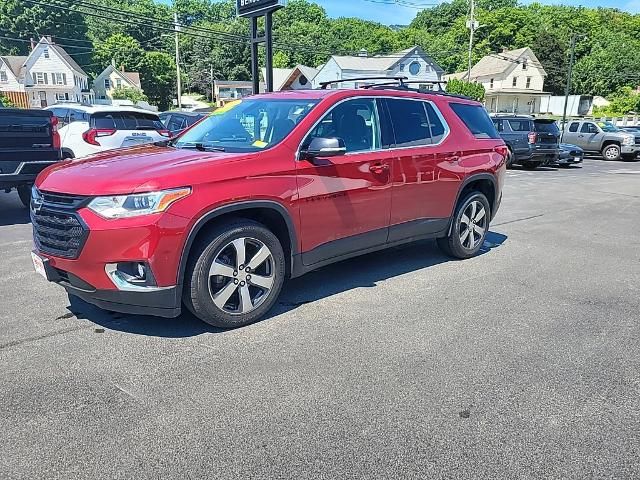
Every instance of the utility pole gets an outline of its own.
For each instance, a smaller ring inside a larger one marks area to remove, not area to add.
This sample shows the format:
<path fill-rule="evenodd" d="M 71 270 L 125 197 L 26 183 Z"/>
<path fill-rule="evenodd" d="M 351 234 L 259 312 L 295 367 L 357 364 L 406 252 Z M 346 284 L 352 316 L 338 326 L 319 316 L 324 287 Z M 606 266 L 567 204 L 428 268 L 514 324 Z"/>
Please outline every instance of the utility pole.
<path fill-rule="evenodd" d="M 179 47 L 179 43 L 178 32 L 180 31 L 180 27 L 178 21 L 178 17 L 176 12 L 174 12 L 174 19 L 175 41 L 175 58 L 177 78 L 177 101 L 178 109 L 182 109 L 181 96 L 182 91 L 181 87 L 180 64 Z"/>
<path fill-rule="evenodd" d="M 214 100 L 214 74 L 213 65 L 211 65 L 210 68 L 210 72 L 211 92 L 211 101 L 213 104 Z"/>
<path fill-rule="evenodd" d="M 563 113 L 562 121 L 561 142 L 563 138 L 566 126 L 566 122 L 568 103 L 569 96 L 571 88 L 572 78 L 572 74 L 573 66 L 575 59 L 575 50 L 577 38 L 585 35 L 579 35 L 575 33 L 571 35 L 570 58 L 568 69 L 568 73 L 565 92 L 565 97 Z"/>
<path fill-rule="evenodd" d="M 469 21 L 467 22 L 467 26 L 470 30 L 470 36 L 468 54 L 468 64 L 467 81 L 470 82 L 471 80 L 472 58 L 472 54 L 474 35 L 475 30 L 477 27 L 474 15 L 475 13 L 475 0 L 470 0 L 470 12 Z"/>

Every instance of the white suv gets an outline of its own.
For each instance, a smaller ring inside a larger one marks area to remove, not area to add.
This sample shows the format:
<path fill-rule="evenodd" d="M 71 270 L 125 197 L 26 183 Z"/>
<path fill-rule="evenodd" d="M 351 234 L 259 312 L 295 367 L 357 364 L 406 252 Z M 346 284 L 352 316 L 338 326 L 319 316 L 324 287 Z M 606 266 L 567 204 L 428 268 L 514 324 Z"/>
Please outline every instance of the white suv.
<path fill-rule="evenodd" d="M 70 104 L 61 104 L 45 108 L 52 112 L 58 118 L 63 157 L 68 158 L 76 158 L 108 150 L 165 140 L 170 136 L 169 132 L 160 120 L 158 115 L 152 112 L 133 107 L 128 107 Z"/>

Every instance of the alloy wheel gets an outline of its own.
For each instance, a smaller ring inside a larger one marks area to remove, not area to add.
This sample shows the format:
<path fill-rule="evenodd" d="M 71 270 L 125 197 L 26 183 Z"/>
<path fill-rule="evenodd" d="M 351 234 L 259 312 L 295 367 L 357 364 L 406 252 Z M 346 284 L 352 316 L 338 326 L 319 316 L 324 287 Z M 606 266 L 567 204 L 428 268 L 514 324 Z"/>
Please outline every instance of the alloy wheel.
<path fill-rule="evenodd" d="M 488 220 L 485 207 L 479 200 L 472 200 L 467 206 L 460 217 L 459 228 L 459 236 L 461 244 L 466 250 L 472 250 L 478 246 L 483 241 L 487 227 Z"/>
<path fill-rule="evenodd" d="M 209 272 L 209 291 L 214 304 L 220 309 L 229 314 L 245 314 L 257 308 L 265 301 L 274 285 L 275 277 L 274 259 L 271 251 L 262 241 L 249 237 L 242 237 L 233 240 L 226 244 L 219 252 L 212 263 Z"/>

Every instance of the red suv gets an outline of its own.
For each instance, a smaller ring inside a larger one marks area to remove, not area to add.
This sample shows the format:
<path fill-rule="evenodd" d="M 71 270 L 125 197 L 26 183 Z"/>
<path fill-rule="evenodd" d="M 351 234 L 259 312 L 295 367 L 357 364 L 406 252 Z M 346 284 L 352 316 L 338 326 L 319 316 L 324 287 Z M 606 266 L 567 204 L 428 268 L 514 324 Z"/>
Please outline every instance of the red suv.
<path fill-rule="evenodd" d="M 33 259 L 36 270 L 69 293 L 110 311 L 171 317 L 180 315 L 182 303 L 204 322 L 223 327 L 246 325 L 261 318 L 276 302 L 285 278 L 294 278 L 325 265 L 354 256 L 421 239 L 436 238 L 441 248 L 452 257 L 467 258 L 477 254 L 500 203 L 507 150 L 481 103 L 442 93 L 424 93 L 404 87 L 379 87 L 346 91 L 334 89 L 283 92 L 253 96 L 221 108 L 171 141 L 105 152 L 52 166 L 39 175 L 32 193 L 31 212 L 35 246 Z"/>

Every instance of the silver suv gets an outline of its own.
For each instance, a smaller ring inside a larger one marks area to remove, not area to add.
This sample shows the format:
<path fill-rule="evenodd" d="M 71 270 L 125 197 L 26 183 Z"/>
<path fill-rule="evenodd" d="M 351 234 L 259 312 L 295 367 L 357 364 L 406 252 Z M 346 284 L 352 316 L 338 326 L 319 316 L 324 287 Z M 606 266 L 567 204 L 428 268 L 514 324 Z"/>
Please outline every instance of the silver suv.
<path fill-rule="evenodd" d="M 590 120 L 578 121 L 569 121 L 563 135 L 563 142 L 573 144 L 579 146 L 586 152 L 596 152 L 601 153 L 606 160 L 618 160 L 622 158 L 630 160 L 640 157 L 640 133 L 625 131 L 617 127 L 610 122 Z"/>

